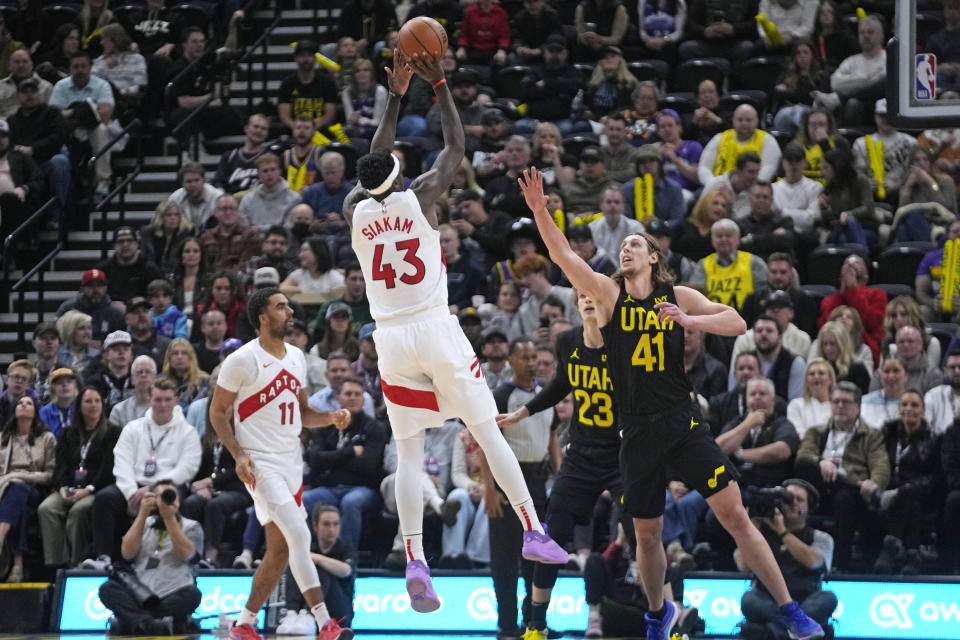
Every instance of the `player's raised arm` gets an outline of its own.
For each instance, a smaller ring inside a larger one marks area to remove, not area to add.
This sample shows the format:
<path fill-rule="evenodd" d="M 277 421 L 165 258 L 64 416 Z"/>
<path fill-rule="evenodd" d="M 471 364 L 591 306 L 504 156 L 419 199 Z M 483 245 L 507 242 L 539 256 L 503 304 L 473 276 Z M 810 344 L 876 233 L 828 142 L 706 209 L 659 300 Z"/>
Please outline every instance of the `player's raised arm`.
<path fill-rule="evenodd" d="M 414 180 L 410 187 L 417 197 L 426 216 L 432 215 L 434 202 L 439 195 L 448 189 L 465 152 L 465 134 L 452 94 L 444 76 L 439 60 L 415 54 L 408 62 L 415 73 L 431 84 L 436 94 L 441 113 L 442 131 L 444 146 L 430 170 Z"/>
<path fill-rule="evenodd" d="M 745 333 L 747 327 L 744 320 L 737 311 L 730 307 L 710 300 L 696 289 L 680 286 L 674 288 L 677 304 L 663 302 L 655 305 L 658 311 L 658 319 L 662 322 L 672 320 L 687 328 L 697 329 L 710 333 L 727 336 L 736 336 Z"/>
<path fill-rule="evenodd" d="M 371 141 L 370 151 L 376 151 L 381 150 L 392 151 L 396 136 L 396 129 L 401 101 L 408 88 L 413 71 L 395 47 L 393 58 L 393 69 L 384 67 L 387 77 L 388 99 L 386 110 Z"/>
<path fill-rule="evenodd" d="M 301 388 L 298 398 L 299 398 L 302 426 L 305 428 L 316 428 L 334 425 L 338 429 L 344 429 L 350 424 L 351 416 L 350 412 L 346 409 L 341 409 L 331 412 L 319 411 L 310 406 L 308 402 L 308 397 L 305 389 Z"/>
<path fill-rule="evenodd" d="M 597 273 L 581 258 L 572 251 L 567 240 L 556 224 L 547 207 L 547 199 L 543 190 L 542 174 L 533 166 L 517 179 L 528 206 L 534 214 L 534 218 L 541 236 L 548 249 L 550 259 L 560 267 L 571 283 L 578 291 L 582 291 L 599 304 L 609 300 L 615 300 L 618 294 L 617 285 L 607 276 Z"/>

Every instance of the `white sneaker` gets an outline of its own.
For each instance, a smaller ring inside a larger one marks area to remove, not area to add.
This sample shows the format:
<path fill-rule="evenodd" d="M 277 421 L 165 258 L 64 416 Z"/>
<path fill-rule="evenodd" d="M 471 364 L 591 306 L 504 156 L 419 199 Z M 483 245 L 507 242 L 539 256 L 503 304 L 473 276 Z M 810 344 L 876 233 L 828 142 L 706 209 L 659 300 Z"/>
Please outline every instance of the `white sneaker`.
<path fill-rule="evenodd" d="M 301 609 L 298 614 L 294 625 L 294 629 L 293 633 L 296 635 L 315 635 L 317 632 L 317 626 L 316 621 L 312 613 L 305 609 Z"/>
<path fill-rule="evenodd" d="M 585 635 L 588 638 L 599 638 L 603 636 L 602 621 L 600 614 L 591 612 L 588 616 L 588 623 Z"/>
<path fill-rule="evenodd" d="M 253 562 L 252 555 L 249 550 L 243 550 L 234 560 L 232 566 L 235 569 L 251 569 Z"/>
<path fill-rule="evenodd" d="M 82 570 L 101 571 L 105 571 L 112 563 L 112 559 L 106 555 L 101 555 L 95 559 L 89 558 L 80 563 L 77 568 Z"/>
<path fill-rule="evenodd" d="M 276 635 L 297 635 L 297 632 L 294 628 L 298 622 L 299 614 L 297 611 L 293 610 L 281 609 L 280 621 L 276 629 Z"/>

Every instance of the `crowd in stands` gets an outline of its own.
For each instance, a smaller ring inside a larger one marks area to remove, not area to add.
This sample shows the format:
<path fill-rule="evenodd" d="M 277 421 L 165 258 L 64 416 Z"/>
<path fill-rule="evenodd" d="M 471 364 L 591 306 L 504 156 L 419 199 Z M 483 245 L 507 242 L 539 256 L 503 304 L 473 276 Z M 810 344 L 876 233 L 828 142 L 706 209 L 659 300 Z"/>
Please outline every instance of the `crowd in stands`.
<path fill-rule="evenodd" d="M 416 4 L 363 0 L 342 7 L 338 32 L 300 41 L 292 52 L 296 67 L 275 96 L 278 117 L 238 113 L 215 100 L 195 125 L 205 138 L 243 130 L 244 144 L 223 154 L 213 177 L 194 161 L 182 164 L 177 186 L 145 227 L 112 229 L 113 253 L 84 272 L 76 295 L 33 332 L 32 352 L 9 365 L 0 404 L 0 539 L 14 555 L 9 581 L 21 580 L 35 521 L 42 532 L 42 565 L 102 567 L 119 556 L 122 537 L 150 484 L 167 478 L 180 489 L 183 513 L 203 525 L 202 561 L 212 567 L 251 567 L 262 547 L 262 532 L 205 412 L 223 358 L 256 335 L 244 306 L 249 290 L 277 285 L 296 310 L 286 340 L 307 352 L 309 403 L 320 411 L 348 407 L 354 418 L 347 430 L 317 429 L 304 436 L 305 504 L 337 506 L 342 517 L 341 542 L 366 564 L 402 569 L 404 552 L 393 538 L 395 453 L 384 404 L 364 282 L 341 211 L 354 170 L 386 108 L 384 75 L 405 18 L 432 15 L 451 36 L 443 64 L 465 130 L 467 152 L 451 188 L 434 203 L 447 270 L 449 306 L 477 351 L 486 381 L 496 395 L 517 381 L 545 386 L 557 374 L 556 336 L 581 324 L 573 291 L 548 257 L 516 181 L 530 165 L 542 169 L 553 216 L 575 250 L 597 273 L 614 273 L 623 237 L 644 230 L 657 239 L 677 279 L 742 313 L 750 331 L 734 340 L 687 330 L 683 362 L 717 442 L 740 471 L 745 502 L 759 489 L 801 477 L 820 492 L 813 520 L 836 539 L 834 570 L 895 573 L 960 572 L 960 349 L 955 326 L 960 308 L 960 236 L 956 192 L 960 179 L 960 128 L 902 132 L 892 126 L 883 95 L 893 2 L 869 1 L 864 18 L 832 0 L 551 0 L 422 0 Z M 77 22 L 61 28 L 50 52 L 21 32 L 0 32 L 23 43 L 0 51 L 0 159 L 0 206 L 25 203 L 47 190 L 63 205 L 76 139 L 96 147 L 117 116 L 204 53 L 208 38 L 230 31 L 188 27 L 159 0 L 120 19 L 99 0 L 88 0 Z M 478 445 L 456 420 L 427 432 L 423 492 L 437 565 L 463 569 L 490 565 L 496 505 L 487 504 Z M 678 478 L 671 478 L 664 541 L 677 565 L 733 569 L 732 541 Z M 428 85 L 415 76 L 403 104 L 395 151 L 408 182 L 430 166 L 443 144 L 438 111 Z M 940 97 L 957 99 L 960 88 L 960 0 L 931 0 L 921 6 L 940 21 L 924 45 L 937 56 Z M 217 55 L 178 80 L 169 104 L 156 113 L 172 125 L 217 92 Z M 571 551 L 574 563 L 616 541 L 617 506 L 606 497 Z M 569 397 L 547 413 L 553 435 L 534 456 L 555 473 L 573 408 Z M 757 69 L 777 68 L 769 88 L 732 87 L 738 68 Z M 289 149 L 268 145 L 271 126 L 289 129 Z M 109 157 L 97 161 L 97 180 L 109 178 Z M 335 62 L 335 72 L 317 62 L 318 53 Z"/>

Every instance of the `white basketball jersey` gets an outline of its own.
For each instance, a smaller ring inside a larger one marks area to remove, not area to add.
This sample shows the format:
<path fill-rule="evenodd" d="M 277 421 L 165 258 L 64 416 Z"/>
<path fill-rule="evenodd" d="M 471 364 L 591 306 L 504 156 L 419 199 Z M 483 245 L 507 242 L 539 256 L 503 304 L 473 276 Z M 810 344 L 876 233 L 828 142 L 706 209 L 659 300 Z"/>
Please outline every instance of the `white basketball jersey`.
<path fill-rule="evenodd" d="M 361 265 L 366 283 L 366 290 L 371 316 L 378 322 L 415 315 L 427 310 L 448 307 L 446 270 L 441 251 L 438 231 L 432 228 L 424 216 L 415 194 L 409 190 L 391 193 L 382 201 L 370 198 L 360 202 L 353 212 L 352 245 Z"/>
<path fill-rule="evenodd" d="M 222 365 L 217 384 L 237 394 L 234 406 L 234 427 L 238 442 L 245 451 L 280 453 L 301 449 L 299 438 L 302 426 L 300 411 L 299 392 L 306 378 L 306 364 L 303 352 L 287 343 L 285 357 L 279 361 L 260 346 L 259 340 L 255 338 L 227 357 Z"/>

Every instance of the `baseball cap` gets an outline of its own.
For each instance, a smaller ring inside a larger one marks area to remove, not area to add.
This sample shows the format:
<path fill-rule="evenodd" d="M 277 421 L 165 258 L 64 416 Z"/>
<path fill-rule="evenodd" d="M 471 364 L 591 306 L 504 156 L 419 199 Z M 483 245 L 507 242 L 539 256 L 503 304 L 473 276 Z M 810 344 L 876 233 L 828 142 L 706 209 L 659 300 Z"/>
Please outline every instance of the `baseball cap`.
<path fill-rule="evenodd" d="M 314 54 L 318 52 L 318 45 L 312 40 L 308 39 L 304 39 L 297 42 L 294 48 L 294 56 L 304 52 Z"/>
<path fill-rule="evenodd" d="M 128 346 L 132 344 L 132 340 L 130 334 L 125 331 L 119 330 L 121 331 L 115 331 L 107 335 L 107 336 L 103 343 L 103 350 L 105 351 L 113 346 L 122 345 L 126 345 Z"/>
<path fill-rule="evenodd" d="M 544 48 L 553 51 L 565 50 L 567 47 L 567 41 L 565 37 L 559 34 L 552 34 L 545 39 Z"/>
<path fill-rule="evenodd" d="M 657 218 L 652 218 L 649 222 L 645 222 L 644 224 L 646 232 L 655 238 L 664 237 L 669 235 L 669 231 L 666 224 L 661 220 Z"/>
<path fill-rule="evenodd" d="M 42 322 L 37 325 L 34 330 L 33 334 L 33 338 L 35 339 L 45 334 L 52 333 L 58 336 L 60 335 L 56 328 L 54 324 L 49 322 Z"/>
<path fill-rule="evenodd" d="M 571 225 L 567 231 L 567 237 L 569 240 L 578 239 L 582 240 L 593 239 L 592 232 L 587 224 L 581 224 L 579 225 Z"/>
<path fill-rule="evenodd" d="M 507 119 L 503 111 L 498 108 L 487 109 L 482 115 L 481 124 L 489 124 L 506 120 Z"/>
<path fill-rule="evenodd" d="M 372 322 L 363 325 L 360 329 L 358 333 L 358 340 L 363 340 L 372 336 L 376 328 L 376 323 Z"/>
<path fill-rule="evenodd" d="M 460 310 L 458 314 L 458 318 L 461 323 L 465 321 L 474 322 L 479 324 L 482 320 L 477 311 L 474 307 L 467 307 L 467 308 Z"/>
<path fill-rule="evenodd" d="M 126 305 L 126 309 L 128 313 L 133 311 L 138 308 L 142 308 L 151 309 L 151 304 L 144 297 L 140 296 L 135 296 L 128 299 Z"/>
<path fill-rule="evenodd" d="M 493 328 L 488 330 L 484 333 L 482 337 L 481 344 L 485 344 L 491 340 L 495 338 L 499 338 L 505 342 L 510 342 L 505 332 L 497 328 Z"/>
<path fill-rule="evenodd" d="M 243 346 L 243 342 L 239 339 L 235 338 L 229 338 L 224 341 L 219 351 L 220 354 L 223 354 L 229 351 L 234 351 L 238 349 Z"/>
<path fill-rule="evenodd" d="M 108 281 L 105 273 L 98 269 L 91 269 L 84 272 L 81 279 L 81 286 L 85 285 L 92 281 L 101 281 L 105 283 Z"/>
<path fill-rule="evenodd" d="M 456 86 L 464 84 L 477 84 L 477 79 L 475 74 L 469 70 L 460 70 L 451 75 L 448 83 L 452 86 Z"/>
<path fill-rule="evenodd" d="M 137 232 L 132 228 L 128 226 L 123 226 L 116 228 L 113 234 L 113 242 L 115 243 L 120 240 L 131 240 L 137 241 L 138 237 Z"/>
<path fill-rule="evenodd" d="M 766 307 L 786 306 L 787 307 L 793 308 L 793 302 L 790 296 L 786 291 L 776 290 L 768 293 L 766 297 Z"/>
<path fill-rule="evenodd" d="M 261 267 L 255 271 L 253 282 L 253 287 L 276 286 L 280 284 L 280 278 L 277 269 L 270 267 Z"/>
<path fill-rule="evenodd" d="M 635 156 L 635 162 L 643 160 L 653 159 L 660 160 L 660 155 L 656 147 L 650 144 L 646 144 L 637 148 Z"/>
<path fill-rule="evenodd" d="M 62 367 L 56 369 L 52 371 L 49 377 L 49 382 L 54 383 L 60 378 L 65 377 L 69 377 L 75 380 L 77 377 L 75 372 L 71 369 L 67 367 Z"/>
<path fill-rule="evenodd" d="M 349 305 L 343 302 L 334 302 L 326 309 L 325 319 L 329 320 L 334 315 L 340 313 L 344 313 L 348 315 L 348 317 L 352 318 L 352 310 Z"/>
<path fill-rule="evenodd" d="M 32 88 L 36 90 L 40 87 L 37 81 L 34 77 L 30 76 L 20 81 L 18 87 L 18 91 L 22 91 L 27 88 Z"/>
<path fill-rule="evenodd" d="M 875 106 L 875 113 L 885 115 L 887 114 L 887 102 L 886 98 L 881 98 L 876 101 Z"/>
<path fill-rule="evenodd" d="M 802 147 L 797 142 L 790 142 L 785 147 L 783 151 L 783 158 L 789 161 L 795 161 L 804 160 L 806 156 Z"/>
<path fill-rule="evenodd" d="M 602 155 L 599 147 L 594 145 L 585 147 L 581 152 L 580 157 L 580 161 L 603 161 Z"/>

